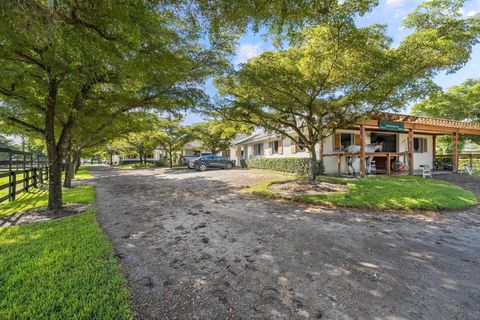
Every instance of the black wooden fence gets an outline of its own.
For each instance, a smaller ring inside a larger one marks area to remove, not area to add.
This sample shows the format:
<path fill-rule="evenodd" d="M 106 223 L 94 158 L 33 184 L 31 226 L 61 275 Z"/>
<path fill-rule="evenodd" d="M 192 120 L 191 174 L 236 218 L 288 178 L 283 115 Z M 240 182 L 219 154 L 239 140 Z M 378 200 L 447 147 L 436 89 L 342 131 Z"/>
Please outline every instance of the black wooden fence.
<path fill-rule="evenodd" d="M 23 192 L 28 192 L 32 188 L 45 186 L 48 182 L 48 161 L 46 157 L 41 155 L 4 148 L 0 148 L 0 203 L 8 200 L 12 201 L 15 200 L 16 196 Z"/>

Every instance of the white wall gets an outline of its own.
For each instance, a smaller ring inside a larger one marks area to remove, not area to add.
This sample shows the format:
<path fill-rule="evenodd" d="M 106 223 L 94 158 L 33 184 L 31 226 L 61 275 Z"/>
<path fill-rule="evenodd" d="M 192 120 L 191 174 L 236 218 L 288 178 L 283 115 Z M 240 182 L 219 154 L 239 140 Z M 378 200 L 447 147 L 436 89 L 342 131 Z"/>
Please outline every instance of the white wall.
<path fill-rule="evenodd" d="M 269 154 L 269 142 L 277 140 L 278 139 L 273 138 L 259 142 L 263 145 L 263 155 L 254 155 L 254 146 L 256 143 L 251 143 L 243 146 L 248 150 L 247 158 L 254 158 L 261 157 L 274 158 L 289 157 L 308 158 L 310 154 L 306 151 L 293 153 L 291 151 L 291 139 L 287 137 L 283 139 L 283 154 Z M 414 153 L 414 169 L 418 170 L 420 165 L 428 165 L 433 166 L 432 150 L 433 146 L 433 137 L 429 135 L 419 135 L 415 134 L 414 137 L 422 138 L 426 138 L 428 146 L 426 153 Z M 338 172 L 336 156 L 331 156 L 329 157 L 324 157 L 325 172 L 329 174 L 335 174 Z M 408 150 L 407 140 L 409 134 L 399 133 L 397 142 L 398 152 L 404 152 Z M 330 153 L 334 152 L 334 137 L 330 136 L 324 140 L 324 153 Z M 231 148 L 230 155 L 230 160 L 237 160 L 237 149 L 236 148 Z M 360 134 L 359 130 L 337 130 L 336 133 L 341 133 Z M 347 169 L 346 164 L 346 157 L 342 157 L 341 169 L 342 173 L 346 173 Z M 358 174 L 360 167 L 360 160 L 355 160 L 354 165 L 355 170 Z M 367 144 L 371 143 L 370 132 L 366 132 L 366 142 Z M 319 158 L 320 148 L 320 143 L 317 146 L 317 158 Z"/>

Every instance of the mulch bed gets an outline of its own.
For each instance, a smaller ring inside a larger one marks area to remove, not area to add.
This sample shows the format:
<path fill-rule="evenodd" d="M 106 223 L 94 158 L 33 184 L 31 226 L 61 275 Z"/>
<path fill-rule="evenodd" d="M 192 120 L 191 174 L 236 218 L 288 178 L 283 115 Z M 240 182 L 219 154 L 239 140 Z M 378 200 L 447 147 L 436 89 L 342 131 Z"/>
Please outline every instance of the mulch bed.
<path fill-rule="evenodd" d="M 10 227 L 8 226 L 27 224 L 40 222 L 63 218 L 84 212 L 90 208 L 90 205 L 84 204 L 69 204 L 64 206 L 63 210 L 56 210 L 40 209 L 32 210 L 24 212 L 19 212 L 12 215 L 1 218 L 0 223 L 0 227 Z"/>
<path fill-rule="evenodd" d="M 281 195 L 291 197 L 291 196 L 310 195 L 317 195 L 326 194 L 334 192 L 340 192 L 345 191 L 347 187 L 345 184 L 341 184 L 322 181 L 293 181 L 289 182 L 277 183 L 270 185 L 269 190 Z"/>

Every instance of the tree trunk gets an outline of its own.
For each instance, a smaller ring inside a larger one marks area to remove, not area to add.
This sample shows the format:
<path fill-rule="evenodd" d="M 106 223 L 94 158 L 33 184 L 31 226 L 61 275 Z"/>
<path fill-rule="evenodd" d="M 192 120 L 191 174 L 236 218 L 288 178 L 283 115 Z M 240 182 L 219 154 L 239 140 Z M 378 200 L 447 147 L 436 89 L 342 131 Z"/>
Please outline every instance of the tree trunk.
<path fill-rule="evenodd" d="M 316 146 L 316 142 L 314 145 L 310 147 L 310 156 L 309 163 L 310 161 L 308 178 L 311 181 L 315 181 L 317 176 L 317 163 Z"/>
<path fill-rule="evenodd" d="M 57 82 L 53 79 L 49 79 L 49 92 L 45 115 L 45 140 L 47 147 L 47 151 L 49 162 L 49 175 L 48 179 L 49 183 L 48 202 L 48 210 L 57 210 L 62 209 L 62 172 L 61 168 L 63 159 L 63 145 L 57 145 L 55 134 L 55 112 L 57 96 Z"/>
<path fill-rule="evenodd" d="M 169 146 L 169 167 L 172 168 L 173 168 L 173 159 L 172 148 L 173 147 Z"/>
<path fill-rule="evenodd" d="M 72 187 L 73 169 L 74 171 L 72 158 L 71 153 L 72 152 L 68 152 L 66 157 L 65 160 L 65 168 L 64 181 L 63 186 L 66 188 L 70 188 Z"/>
<path fill-rule="evenodd" d="M 78 173 L 79 170 L 81 165 L 81 155 L 80 151 L 77 155 L 75 162 L 75 173 Z"/>
<path fill-rule="evenodd" d="M 112 166 L 113 166 L 113 154 L 108 155 L 110 156 L 109 159 L 109 165 Z"/>
<path fill-rule="evenodd" d="M 62 164 L 62 157 L 59 157 L 54 154 L 49 157 L 50 164 L 49 165 L 49 179 L 48 210 L 57 210 L 62 209 L 63 205 L 62 204 L 62 172 L 61 168 Z"/>

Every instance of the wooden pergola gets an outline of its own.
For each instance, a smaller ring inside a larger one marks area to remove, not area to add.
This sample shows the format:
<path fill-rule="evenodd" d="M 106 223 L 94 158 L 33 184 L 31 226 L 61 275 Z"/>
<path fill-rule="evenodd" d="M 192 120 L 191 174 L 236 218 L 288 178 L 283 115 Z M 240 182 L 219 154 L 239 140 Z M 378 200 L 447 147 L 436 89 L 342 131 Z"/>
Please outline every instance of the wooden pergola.
<path fill-rule="evenodd" d="M 365 177 L 366 169 L 365 158 L 371 156 L 378 157 L 382 156 L 387 158 L 387 162 L 389 165 L 391 157 L 403 156 L 407 156 L 409 164 L 409 175 L 414 175 L 414 134 L 433 135 L 433 163 L 435 162 L 436 152 L 436 137 L 440 135 L 451 135 L 453 144 L 452 165 L 454 174 L 458 172 L 459 155 L 458 150 L 458 141 L 460 135 L 480 135 L 480 124 L 452 120 L 431 118 L 397 114 L 384 113 L 363 122 L 353 127 L 360 130 L 360 155 L 356 154 L 360 159 L 360 175 Z M 401 153 L 388 153 L 384 152 L 368 153 L 365 152 L 366 138 L 366 131 L 386 131 L 384 130 L 408 134 L 408 151 Z M 342 152 L 338 152 L 326 154 L 323 153 L 323 147 L 321 146 L 321 151 L 320 158 L 327 156 L 337 156 L 337 160 L 339 173 L 341 173 L 341 158 L 347 156 L 353 155 Z M 390 174 L 390 166 L 387 164 L 387 174 Z M 472 154 L 470 154 L 470 159 L 472 158 Z"/>

